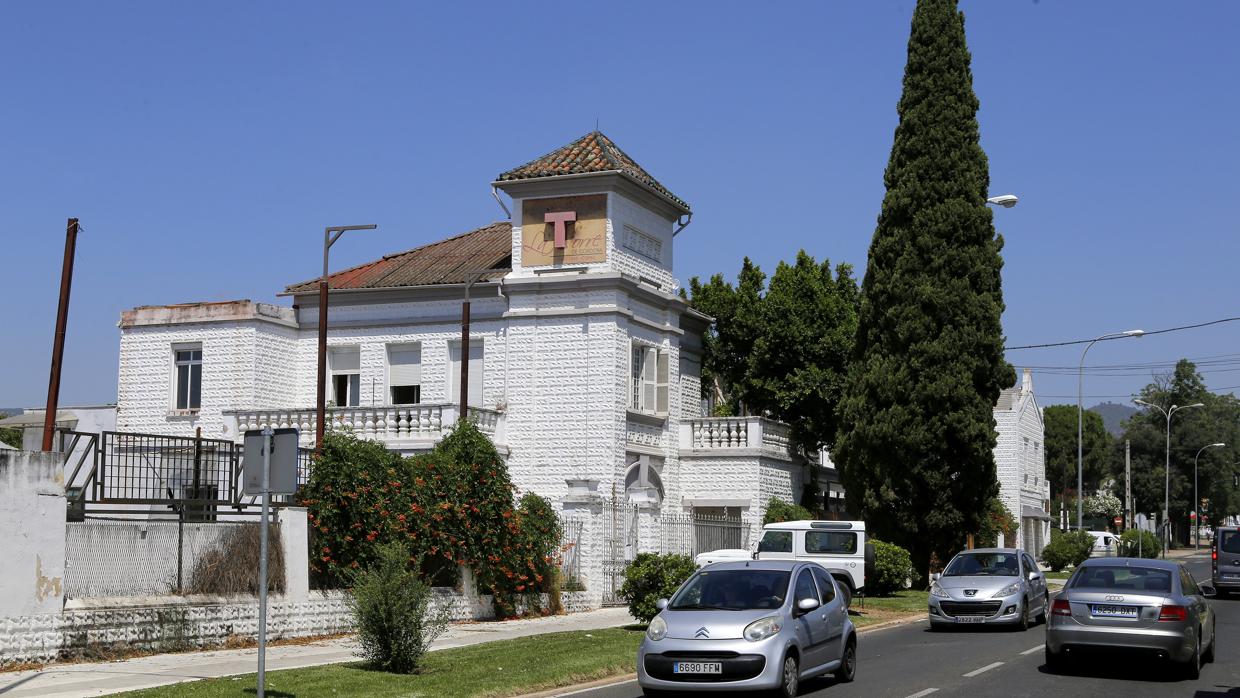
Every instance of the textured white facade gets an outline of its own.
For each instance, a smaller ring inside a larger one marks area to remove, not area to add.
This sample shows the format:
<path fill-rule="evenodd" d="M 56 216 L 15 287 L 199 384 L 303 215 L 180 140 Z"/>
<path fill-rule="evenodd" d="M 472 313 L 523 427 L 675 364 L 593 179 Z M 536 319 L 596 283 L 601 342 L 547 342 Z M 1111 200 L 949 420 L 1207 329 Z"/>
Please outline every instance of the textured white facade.
<path fill-rule="evenodd" d="M 1000 499 L 1020 524 L 1015 541 L 1005 541 L 1005 545 L 1026 549 L 1037 557 L 1050 539 L 1050 518 L 1046 511 L 1049 495 L 1049 484 L 1046 478 L 1043 419 L 1034 395 L 1031 372 L 1026 368 L 1019 385 L 1003 390 L 994 409 L 994 417 L 998 436 L 994 454 L 1000 486 Z"/>
<path fill-rule="evenodd" d="M 597 510 L 591 501 L 636 499 L 645 508 L 681 514 L 725 508 L 756 520 L 771 495 L 793 501 L 800 492 L 804 466 L 793 461 L 786 440 L 742 445 L 725 438 L 693 445 L 690 434 L 701 434 L 701 335 L 709 321 L 678 298 L 672 269 L 674 232 L 680 216 L 666 202 L 612 176 L 570 180 L 527 181 L 513 184 L 512 268 L 502 279 L 475 284 L 471 292 L 470 348 L 481 345 L 483 380 L 479 407 L 518 487 L 557 501 L 569 516 Z M 191 435 L 200 427 L 204 437 L 240 440 L 240 430 L 264 423 L 302 426 L 304 438 L 311 435 L 316 386 L 318 294 L 296 294 L 292 309 L 241 302 L 134 309 L 121 318 L 118 425 L 122 431 Z M 332 291 L 327 347 L 357 351 L 356 405 L 337 405 L 332 418 L 404 452 L 430 447 L 455 418 L 456 382 L 451 356 L 460 338 L 461 284 Z M 607 196 L 606 253 L 603 261 L 566 267 L 527 268 L 521 264 L 522 203 L 525 199 L 599 193 Z M 389 348 L 417 346 L 420 358 L 420 405 L 402 411 L 391 404 Z M 175 410 L 174 351 L 187 346 L 202 348 L 201 406 L 192 412 Z M 654 349 L 656 371 L 655 407 L 634 404 L 634 348 Z M 585 556 L 605 547 L 603 527 L 586 525 Z M 583 577 L 599 574 L 598 560 L 585 560 Z"/>

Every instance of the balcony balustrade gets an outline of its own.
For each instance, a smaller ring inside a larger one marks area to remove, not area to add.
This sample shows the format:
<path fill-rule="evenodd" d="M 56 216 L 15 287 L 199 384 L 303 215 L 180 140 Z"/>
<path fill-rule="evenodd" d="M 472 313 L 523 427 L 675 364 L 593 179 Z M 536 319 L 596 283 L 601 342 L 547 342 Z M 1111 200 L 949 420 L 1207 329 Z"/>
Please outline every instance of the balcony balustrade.
<path fill-rule="evenodd" d="M 455 404 L 417 404 L 346 407 L 328 407 L 326 413 L 326 429 L 349 429 L 361 438 L 378 440 L 393 448 L 402 449 L 416 449 L 429 448 L 439 441 L 457 421 L 459 406 Z M 260 429 L 269 425 L 273 428 L 295 428 L 300 430 L 300 441 L 303 446 L 313 445 L 314 440 L 316 412 L 314 408 L 289 408 L 285 409 L 273 409 L 225 410 L 224 418 L 233 420 L 231 437 L 239 439 L 245 431 Z M 468 411 L 480 430 L 491 438 L 498 446 L 505 443 L 503 414 L 491 409 L 470 407 Z"/>

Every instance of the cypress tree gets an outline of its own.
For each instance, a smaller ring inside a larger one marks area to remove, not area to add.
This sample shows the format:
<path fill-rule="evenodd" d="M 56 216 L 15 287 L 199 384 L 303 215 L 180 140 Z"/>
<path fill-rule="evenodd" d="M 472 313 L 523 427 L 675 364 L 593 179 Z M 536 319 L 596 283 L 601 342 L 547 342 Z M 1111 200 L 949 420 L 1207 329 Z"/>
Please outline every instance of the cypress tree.
<path fill-rule="evenodd" d="M 839 465 L 850 509 L 864 518 L 875 536 L 908 547 L 919 571 L 925 573 L 934 554 L 943 562 L 979 527 L 988 503 L 998 490 L 993 452 L 996 441 L 992 411 L 1001 388 L 1014 384 L 1014 373 L 1003 357 L 1001 267 L 1002 238 L 996 235 L 986 201 L 989 181 L 987 159 L 979 143 L 978 100 L 974 93 L 963 19 L 954 0 L 919 0 L 914 11 L 897 128 L 884 179 L 887 191 L 869 251 L 852 365 L 841 409 L 841 429 L 834 456 Z"/>

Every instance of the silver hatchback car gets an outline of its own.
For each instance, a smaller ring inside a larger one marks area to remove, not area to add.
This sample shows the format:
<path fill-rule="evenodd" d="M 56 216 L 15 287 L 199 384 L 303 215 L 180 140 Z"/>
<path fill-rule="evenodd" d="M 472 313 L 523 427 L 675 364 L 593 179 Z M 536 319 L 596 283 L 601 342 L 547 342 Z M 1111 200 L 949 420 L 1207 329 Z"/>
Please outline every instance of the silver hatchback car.
<path fill-rule="evenodd" d="M 1045 663 L 1052 670 L 1061 668 L 1066 660 L 1090 650 L 1120 651 L 1169 659 L 1181 664 L 1188 678 L 1198 678 L 1203 661 L 1212 661 L 1215 651 L 1215 615 L 1205 598 L 1215 596 L 1215 588 L 1204 584 L 1199 585 L 1182 565 L 1171 561 L 1131 558 L 1099 558 L 1085 561 L 1066 582 L 1064 590 L 1054 600 L 1046 632 Z"/>
<path fill-rule="evenodd" d="M 928 614 L 931 630 L 937 630 L 960 624 L 1005 624 L 1028 630 L 1032 622 L 1044 622 L 1048 611 L 1049 598 L 1044 576 L 1030 555 L 1018 549 L 1004 548 L 989 548 L 963 551 L 952 558 L 941 575 L 937 575 L 931 586 L 928 602 Z"/>
<path fill-rule="evenodd" d="M 794 561 L 758 560 L 709 564 L 695 573 L 670 599 L 657 602 L 661 610 L 651 622 L 637 654 L 638 683 L 648 697 L 674 691 L 726 691 L 749 692 L 769 690 L 789 698 L 796 696 L 800 680 L 832 672 L 838 681 L 853 681 L 856 669 L 856 631 L 848 615 L 845 600 L 831 576 L 818 564 Z"/>

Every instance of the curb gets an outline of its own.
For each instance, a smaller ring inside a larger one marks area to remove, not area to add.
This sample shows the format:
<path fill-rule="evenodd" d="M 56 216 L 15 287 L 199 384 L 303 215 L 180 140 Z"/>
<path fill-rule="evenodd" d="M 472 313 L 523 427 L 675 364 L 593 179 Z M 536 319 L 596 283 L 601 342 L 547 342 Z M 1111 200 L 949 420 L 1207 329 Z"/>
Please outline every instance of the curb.
<path fill-rule="evenodd" d="M 515 698 L 552 698 L 577 692 L 590 690 L 628 682 L 636 679 L 636 672 L 596 680 L 584 683 L 558 687 L 534 693 L 522 694 Z M 857 629 L 858 635 L 898 626 L 911 624 L 925 620 L 925 614 L 918 614 L 904 618 L 900 618 Z"/>

